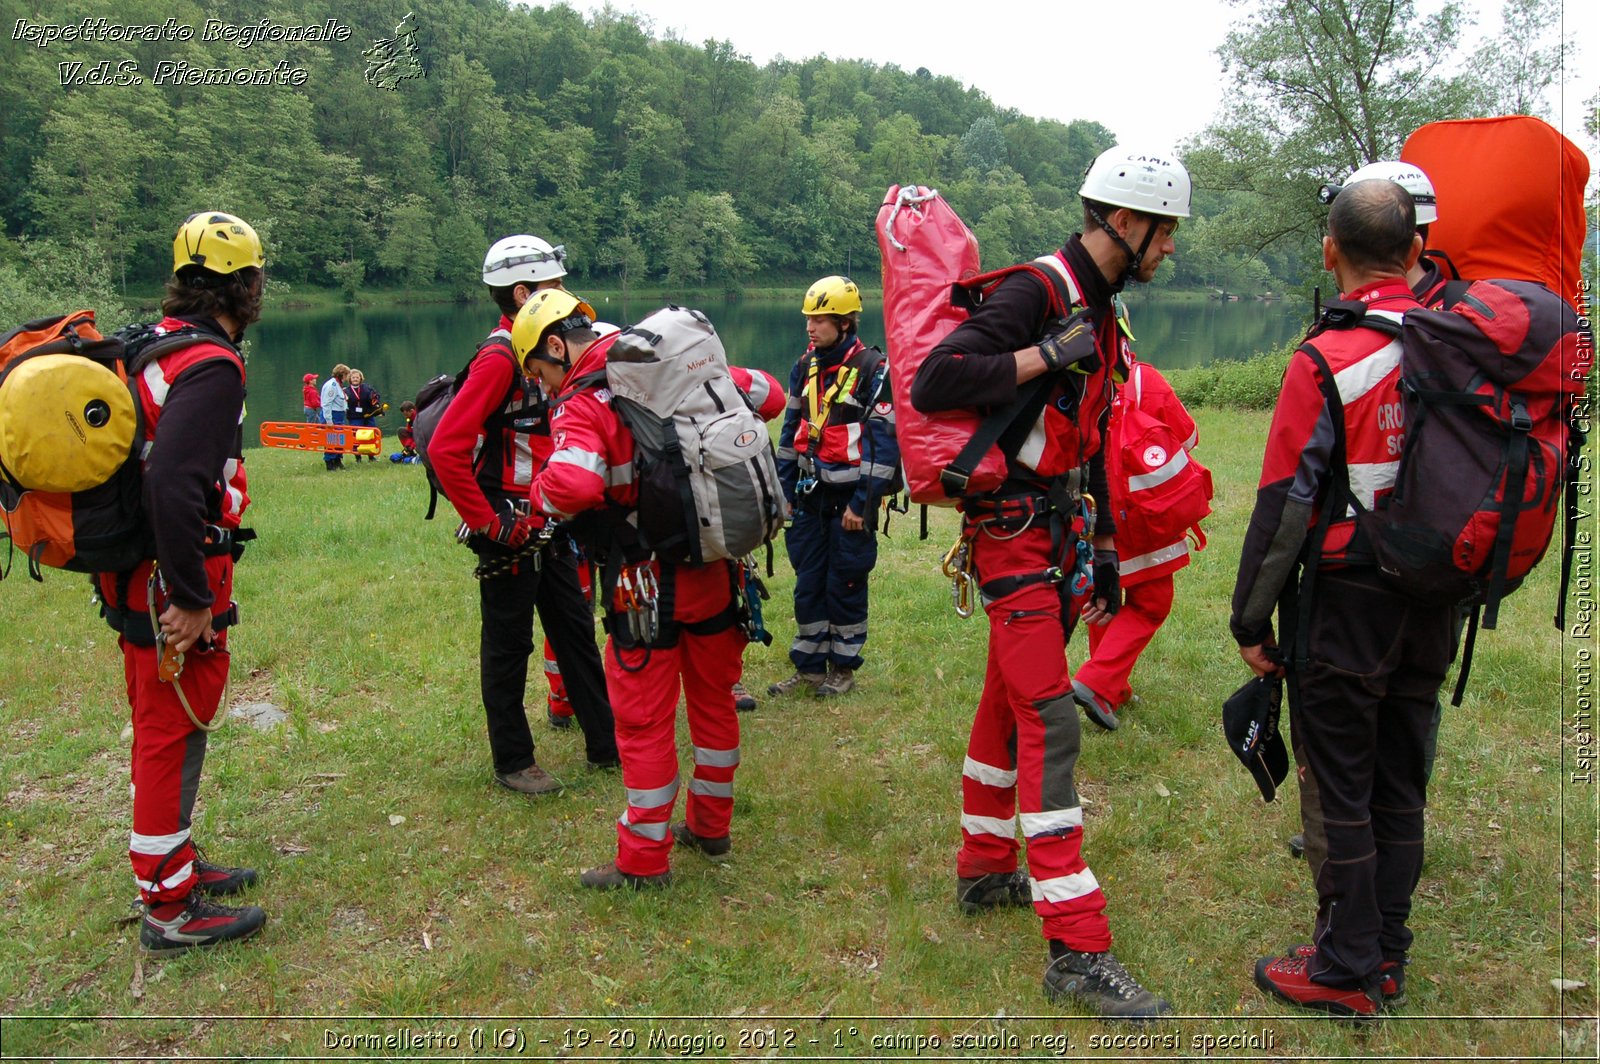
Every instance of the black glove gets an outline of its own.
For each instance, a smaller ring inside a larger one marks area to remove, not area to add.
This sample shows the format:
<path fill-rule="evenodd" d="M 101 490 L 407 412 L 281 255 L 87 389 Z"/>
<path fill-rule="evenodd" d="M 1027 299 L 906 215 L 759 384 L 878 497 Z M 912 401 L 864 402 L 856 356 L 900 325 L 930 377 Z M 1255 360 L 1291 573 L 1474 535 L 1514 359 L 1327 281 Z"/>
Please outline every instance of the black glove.
<path fill-rule="evenodd" d="M 1093 598 L 1104 603 L 1103 608 L 1106 614 L 1115 615 L 1120 608 L 1122 601 L 1119 576 L 1119 560 L 1116 550 L 1095 549 L 1093 553 Z"/>
<path fill-rule="evenodd" d="M 1087 310 L 1080 310 L 1067 319 L 1062 329 L 1039 342 L 1038 349 L 1050 373 L 1069 368 L 1081 373 L 1089 373 L 1100 367 L 1095 342 L 1095 328 Z"/>

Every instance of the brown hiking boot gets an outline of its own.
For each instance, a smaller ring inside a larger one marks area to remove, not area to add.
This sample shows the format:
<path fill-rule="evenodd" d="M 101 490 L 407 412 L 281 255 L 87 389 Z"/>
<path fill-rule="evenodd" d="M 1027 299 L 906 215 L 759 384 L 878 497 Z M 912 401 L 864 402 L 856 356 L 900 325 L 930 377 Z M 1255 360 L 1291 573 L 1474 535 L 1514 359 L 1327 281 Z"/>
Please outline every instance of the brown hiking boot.
<path fill-rule="evenodd" d="M 735 682 L 732 686 L 732 693 L 734 700 L 734 706 L 737 712 L 745 712 L 755 710 L 758 705 L 757 700 L 750 693 L 741 682 Z"/>
<path fill-rule="evenodd" d="M 672 825 L 671 831 L 678 845 L 696 850 L 712 861 L 720 862 L 726 859 L 731 849 L 731 837 L 727 835 L 716 837 L 699 836 L 690 829 L 685 820 Z"/>
<path fill-rule="evenodd" d="M 670 871 L 655 875 L 637 875 L 620 871 L 613 863 L 585 870 L 579 877 L 580 883 L 583 887 L 602 890 L 660 888 L 667 886 L 671 880 Z"/>
<path fill-rule="evenodd" d="M 769 696 L 782 696 L 804 690 L 808 693 L 813 692 L 820 686 L 827 677 L 827 673 L 806 673 L 797 671 L 790 678 L 768 685 L 767 692 Z"/>
<path fill-rule="evenodd" d="M 815 693 L 819 698 L 836 697 L 847 693 L 853 689 L 854 685 L 853 674 L 854 670 L 846 668 L 831 668 L 826 677 L 816 688 Z"/>
<path fill-rule="evenodd" d="M 528 795 L 542 795 L 561 791 L 563 784 L 534 764 L 516 772 L 507 774 L 496 773 L 494 777 L 497 782 L 506 788 Z"/>

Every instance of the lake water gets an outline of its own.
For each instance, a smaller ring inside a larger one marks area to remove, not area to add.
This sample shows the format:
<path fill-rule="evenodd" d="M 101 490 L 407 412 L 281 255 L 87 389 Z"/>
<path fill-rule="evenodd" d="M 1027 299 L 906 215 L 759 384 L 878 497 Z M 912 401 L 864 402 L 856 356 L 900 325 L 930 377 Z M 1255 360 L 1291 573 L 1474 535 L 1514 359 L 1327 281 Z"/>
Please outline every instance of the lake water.
<path fill-rule="evenodd" d="M 361 369 L 393 409 L 380 423 L 387 440 L 402 423 L 397 407 L 433 375 L 458 372 L 496 321 L 495 309 L 487 300 L 471 304 L 426 305 L 394 308 L 272 311 L 250 331 L 247 446 L 258 445 L 261 421 L 298 421 L 301 417 L 301 377 L 315 371 L 323 384 L 336 362 Z M 1158 294 L 1130 302 L 1130 319 L 1140 357 L 1161 368 L 1182 368 L 1245 358 L 1298 341 L 1310 321 L 1310 307 L 1296 302 L 1162 302 Z M 718 328 L 732 362 L 770 371 L 787 385 L 789 369 L 807 343 L 797 299 L 785 301 L 731 300 L 698 304 Z M 597 303 L 601 319 L 624 325 L 656 308 L 637 299 L 627 308 L 617 299 Z M 868 343 L 882 343 L 882 316 L 869 312 L 860 331 Z"/>

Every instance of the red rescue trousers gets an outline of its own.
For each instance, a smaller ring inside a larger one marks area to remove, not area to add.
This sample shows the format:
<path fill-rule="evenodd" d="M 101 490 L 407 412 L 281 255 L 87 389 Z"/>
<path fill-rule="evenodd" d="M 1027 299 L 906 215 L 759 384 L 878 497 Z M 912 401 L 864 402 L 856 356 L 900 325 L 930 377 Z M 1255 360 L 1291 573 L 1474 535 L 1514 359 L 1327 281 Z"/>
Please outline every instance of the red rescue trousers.
<path fill-rule="evenodd" d="M 1114 706 L 1120 706 L 1131 698 L 1130 675 L 1140 656 L 1171 612 L 1174 599 L 1174 577 L 1170 573 L 1123 588 L 1124 602 L 1117 614 L 1104 626 L 1087 626 L 1090 656 L 1078 669 L 1075 678 Z"/>
<path fill-rule="evenodd" d="M 607 642 L 605 662 L 608 691 L 613 709 L 628 806 L 618 821 L 617 868 L 633 875 L 657 875 L 669 870 L 670 822 L 679 786 L 675 710 L 682 690 L 694 760 L 686 807 L 687 826 L 697 835 L 714 838 L 728 836 L 732 810 L 734 774 L 740 758 L 738 717 L 733 704 L 732 685 L 740 679 L 746 635 L 732 621 L 732 587 L 728 562 L 715 562 L 701 567 L 663 566 L 660 571 L 662 634 L 653 648 L 620 648 L 614 634 Z M 627 623 L 624 615 L 611 615 L 612 632 Z"/>
<path fill-rule="evenodd" d="M 133 740 L 130 765 L 133 788 L 133 820 L 129 856 L 142 899 L 148 903 L 186 898 L 197 879 L 194 847 L 190 837 L 191 818 L 206 750 L 206 733 L 195 726 L 184 709 L 173 684 L 159 680 L 157 648 L 137 645 L 125 637 L 118 639 L 123 655 L 127 696 L 132 712 Z M 210 649 L 192 648 L 185 656 L 179 684 L 196 716 L 207 724 L 215 717 L 227 685 L 229 655 L 226 649 L 227 629 L 222 629 Z M 230 603 L 233 560 L 225 555 L 206 559 L 208 585 L 223 609 Z M 150 562 L 138 566 L 128 584 L 128 607 L 137 610 L 145 603 Z"/>
<path fill-rule="evenodd" d="M 1019 821 L 1025 839 L 1035 912 L 1042 918 L 1044 936 L 1085 952 L 1106 950 L 1111 941 L 1103 891 L 1081 856 L 1083 817 L 1073 778 L 1081 736 L 1079 711 L 1071 696 L 1058 584 L 1033 582 L 985 605 L 989 623 L 987 672 L 963 767 L 962 844 L 956 864 L 959 877 L 1016 871 Z M 1002 540 L 980 531 L 973 542 L 973 556 L 980 583 L 1007 576 L 1042 572 L 1055 565 L 1049 528 L 1032 528 Z"/>
<path fill-rule="evenodd" d="M 547 636 L 543 642 L 544 671 L 549 690 L 547 702 L 548 713 L 553 716 L 570 718 L 574 716 L 574 710 L 568 696 L 555 651 Z M 586 601 L 592 605 L 593 599 L 591 567 L 587 559 L 580 556 L 577 565 L 578 581 Z"/>

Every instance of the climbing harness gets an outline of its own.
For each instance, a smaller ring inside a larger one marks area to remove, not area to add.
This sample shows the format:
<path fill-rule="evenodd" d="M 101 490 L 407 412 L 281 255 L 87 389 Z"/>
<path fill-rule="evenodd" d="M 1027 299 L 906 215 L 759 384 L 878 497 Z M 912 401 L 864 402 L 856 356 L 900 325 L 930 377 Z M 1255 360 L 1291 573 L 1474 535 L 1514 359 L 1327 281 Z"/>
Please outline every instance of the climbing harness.
<path fill-rule="evenodd" d="M 529 562 L 537 573 L 542 567 L 542 551 L 548 546 L 556 532 L 559 523 L 553 520 L 547 520 L 546 524 L 527 540 L 522 546 L 500 557 L 481 562 L 474 568 L 473 576 L 480 581 L 495 578 L 515 570 L 520 563 Z M 456 538 L 459 543 L 470 548 L 475 538 L 484 538 L 464 522 L 457 529 Z"/>

